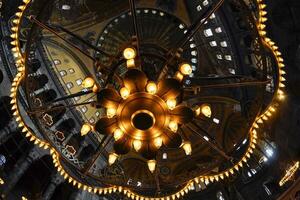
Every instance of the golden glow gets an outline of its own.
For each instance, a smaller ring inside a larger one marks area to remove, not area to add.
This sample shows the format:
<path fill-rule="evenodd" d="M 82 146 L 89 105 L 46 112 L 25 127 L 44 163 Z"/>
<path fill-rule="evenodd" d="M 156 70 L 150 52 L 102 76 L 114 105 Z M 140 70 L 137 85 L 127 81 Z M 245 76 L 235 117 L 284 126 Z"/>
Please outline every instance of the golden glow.
<path fill-rule="evenodd" d="M 133 145 L 134 149 L 137 151 L 139 151 L 140 150 L 142 146 L 142 142 L 139 140 L 134 140 Z"/>
<path fill-rule="evenodd" d="M 26 197 L 22 196 L 21 199 L 22 200 L 28 200 Z"/>
<path fill-rule="evenodd" d="M 209 118 L 211 117 L 212 113 L 210 105 L 206 104 L 203 104 L 201 107 L 201 113 L 205 116 Z"/>
<path fill-rule="evenodd" d="M 3 185 L 5 183 L 3 179 L 1 177 L 0 179 L 0 185 Z"/>
<path fill-rule="evenodd" d="M 215 180 L 218 181 L 218 178 L 226 178 L 235 173 L 233 166 L 232 168 L 223 171 L 216 175 L 210 176 L 211 175 L 197 177 L 189 181 L 181 190 L 176 193 L 172 195 L 163 196 L 158 198 L 152 198 L 158 200 L 169 200 L 178 198 L 178 199 L 188 193 L 190 187 L 196 183 L 203 182 L 206 180 L 211 181 Z M 64 171 L 57 158 L 59 153 L 54 153 L 55 151 L 54 149 L 50 149 L 54 161 L 58 170 L 64 178 L 74 185 L 77 185 L 77 188 L 92 191 L 92 186 L 87 185 L 79 182 L 75 180 Z M 146 199 L 146 197 L 140 196 L 137 194 L 130 191 L 132 190 L 119 186 L 117 189 L 117 186 L 110 186 L 112 187 L 103 188 L 93 187 L 95 193 L 99 191 L 99 194 L 104 194 L 117 191 L 122 192 L 133 199 Z M 249 156 L 253 153 L 253 149 L 255 148 L 255 144 L 250 144 L 250 148 L 246 151 L 248 152 L 246 156 L 243 156 L 242 161 L 246 163 Z M 19 82 L 21 81 L 23 77 L 24 67 L 20 67 L 23 69 L 18 73 L 17 73 L 15 82 L 17 87 L 19 86 Z M 273 52 L 278 49 L 274 42 L 270 41 L 266 41 L 267 45 Z M 34 142 L 39 141 L 37 138 L 32 139 L 34 133 L 33 133 L 28 130 L 23 132 Z M 258 20 L 259 22 L 258 27 L 261 28 L 261 23 L 267 21 L 267 17 L 259 16 Z M 283 60 L 276 55 L 274 56 L 277 58 L 279 67 L 284 67 Z M 260 10 L 264 9 L 266 4 L 261 4 L 262 0 L 257 0 L 258 5 Z M 21 20 L 21 16 L 18 12 L 18 16 L 20 16 L 13 20 L 13 23 L 18 24 Z M 14 35 L 16 39 L 14 45 L 18 45 L 18 36 L 19 32 L 16 32 Z M 12 109 L 14 111 L 18 109 L 18 105 L 14 102 Z M 16 98 L 16 92 L 12 92 L 10 96 L 15 100 Z M 277 105 L 278 99 L 273 98 L 275 99 L 270 106 Z M 19 123 L 19 127 L 23 127 L 25 123 L 21 120 Z M 284 94 L 278 95 L 279 99 L 284 99 Z M 31 1 L 29 0 L 23 0 L 26 5 Z M 21 53 L 18 53 L 20 59 L 23 59 Z M 257 118 L 255 123 L 259 123 L 260 118 Z M 261 38 L 264 40 L 268 39 L 262 36 Z M 49 148 L 50 144 L 45 144 Z M 252 133 L 250 131 L 250 139 Z M 237 164 L 241 165 L 241 161 Z M 21 50 L 18 47 L 18 52 Z M 20 63 L 21 66 L 25 63 Z M 262 12 L 259 14 L 264 15 Z M 254 138 L 254 132 L 252 136 Z"/>
<path fill-rule="evenodd" d="M 172 110 L 176 107 L 177 101 L 176 103 L 176 99 L 168 99 L 167 102 L 166 102 L 169 109 Z"/>
<path fill-rule="evenodd" d="M 185 142 L 187 141 L 183 142 L 182 147 L 185 152 L 186 155 L 191 155 L 192 153 L 192 147 L 190 142 Z"/>
<path fill-rule="evenodd" d="M 84 124 L 83 125 L 81 129 L 81 136 L 85 136 L 86 135 L 92 130 L 92 126 L 90 124 L 86 123 Z"/>
<path fill-rule="evenodd" d="M 133 59 L 129 59 L 131 60 L 128 60 L 127 59 L 126 64 L 128 68 L 132 68 L 135 67 L 135 60 Z"/>
<path fill-rule="evenodd" d="M 178 128 L 178 124 L 174 121 L 170 121 L 169 126 L 170 130 L 174 132 L 177 132 Z"/>
<path fill-rule="evenodd" d="M 118 157 L 118 155 L 114 153 L 110 153 L 109 156 L 108 161 L 109 165 L 110 165 L 114 164 Z"/>
<path fill-rule="evenodd" d="M 99 91 L 99 88 L 95 83 L 92 89 L 93 92 L 96 93 Z"/>
<path fill-rule="evenodd" d="M 128 60 L 133 59 L 136 57 L 136 50 L 133 48 L 126 48 L 123 52 L 123 54 L 124 58 Z"/>
<path fill-rule="evenodd" d="M 279 185 L 282 186 L 287 182 L 292 179 L 292 178 L 296 172 L 299 168 L 299 161 L 297 162 L 288 169 L 287 169 L 285 174 L 283 178 L 280 180 Z"/>
<path fill-rule="evenodd" d="M 151 82 L 148 83 L 146 87 L 147 92 L 151 94 L 155 94 L 157 91 L 157 85 L 155 83 L 151 81 Z"/>
<path fill-rule="evenodd" d="M 155 138 L 154 143 L 155 147 L 159 149 L 162 145 L 163 141 L 161 137 L 157 137 L 159 138 Z"/>
<path fill-rule="evenodd" d="M 117 112 L 115 108 L 107 108 L 106 113 L 106 114 L 108 118 L 112 118 L 116 115 L 116 111 Z"/>
<path fill-rule="evenodd" d="M 86 77 L 82 83 L 82 87 L 86 88 L 90 88 L 94 86 L 95 82 L 93 78 L 89 77 L 87 77 L 87 79 Z"/>
<path fill-rule="evenodd" d="M 120 89 L 120 93 L 122 98 L 125 99 L 127 99 L 128 98 L 130 94 L 130 90 L 128 88 L 124 87 Z"/>
<path fill-rule="evenodd" d="M 182 81 L 184 77 L 184 76 L 181 72 L 177 71 L 175 75 L 175 78 L 180 81 Z"/>
<path fill-rule="evenodd" d="M 116 129 L 114 132 L 114 137 L 115 141 L 120 140 L 118 139 L 122 138 L 123 134 L 124 134 L 122 130 L 120 129 Z"/>
<path fill-rule="evenodd" d="M 156 168 L 156 161 L 154 160 L 149 160 L 147 163 L 149 169 L 151 173 L 155 173 L 154 172 Z"/>
<path fill-rule="evenodd" d="M 191 65 L 187 63 L 182 63 L 184 64 L 181 64 L 179 68 L 180 72 L 184 75 L 190 75 L 192 73 L 192 69 Z"/>

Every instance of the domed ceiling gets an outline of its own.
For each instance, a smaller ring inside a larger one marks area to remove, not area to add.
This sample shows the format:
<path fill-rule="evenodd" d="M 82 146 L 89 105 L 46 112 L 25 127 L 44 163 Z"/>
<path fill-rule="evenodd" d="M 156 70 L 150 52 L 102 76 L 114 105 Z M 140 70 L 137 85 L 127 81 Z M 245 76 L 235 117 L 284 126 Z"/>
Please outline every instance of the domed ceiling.
<path fill-rule="evenodd" d="M 100 194 L 114 193 L 118 192 L 132 199 L 178 199 L 197 187 L 205 189 L 206 185 L 229 179 L 242 168 L 249 166 L 248 161 L 255 152 L 257 144 L 263 143 L 260 137 L 265 122 L 269 120 L 276 111 L 285 97 L 283 90 L 285 81 L 283 60 L 277 46 L 266 34 L 266 6 L 261 0 L 253 1 L 230 0 L 178 1 L 121 1 L 97 0 L 73 1 L 43 0 L 35 1 L 25 0 L 14 17 L 10 19 L 12 44 L 18 70 L 11 88 L 12 106 L 13 113 L 24 134 L 35 144 L 50 151 L 55 167 L 68 182 L 81 189 Z M 19 104 L 28 105 L 23 109 Z"/>

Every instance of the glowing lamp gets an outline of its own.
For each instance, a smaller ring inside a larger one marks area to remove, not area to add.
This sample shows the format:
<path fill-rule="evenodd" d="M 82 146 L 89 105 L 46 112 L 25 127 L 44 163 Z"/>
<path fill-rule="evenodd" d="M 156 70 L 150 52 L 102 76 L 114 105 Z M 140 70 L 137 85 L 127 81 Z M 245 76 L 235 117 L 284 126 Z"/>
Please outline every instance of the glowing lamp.
<path fill-rule="evenodd" d="M 136 57 L 136 50 L 133 48 L 127 48 L 125 49 L 124 49 L 123 53 L 123 57 L 128 60 L 133 59 Z"/>
<path fill-rule="evenodd" d="M 124 134 L 122 130 L 120 129 L 116 129 L 114 132 L 114 137 L 115 141 L 120 140 L 118 139 L 122 138 L 123 134 Z"/>
<path fill-rule="evenodd" d="M 90 88 L 94 86 L 95 82 L 93 78 L 89 77 L 87 77 L 87 79 L 86 77 L 82 83 L 82 86 L 85 88 Z"/>
<path fill-rule="evenodd" d="M 156 161 L 154 160 L 149 160 L 147 163 L 149 169 L 152 174 L 155 170 L 156 168 Z"/>
<path fill-rule="evenodd" d="M 114 153 L 110 153 L 109 156 L 108 161 L 109 165 L 110 165 L 114 164 L 118 157 L 118 155 Z"/>
<path fill-rule="evenodd" d="M 126 61 L 126 64 L 128 68 L 132 68 L 135 67 L 135 60 L 134 59 L 130 59 Z"/>
<path fill-rule="evenodd" d="M 171 131 L 176 132 L 177 132 L 178 128 L 178 124 L 174 121 L 172 121 L 169 123 L 169 127 Z"/>
<path fill-rule="evenodd" d="M 169 109 L 172 110 L 176 107 L 177 101 L 176 103 L 176 99 L 168 99 L 167 102 L 166 102 Z"/>
<path fill-rule="evenodd" d="M 140 150 L 142 146 L 142 142 L 140 140 L 136 140 L 133 142 L 133 146 L 136 151 L 139 151 Z"/>
<path fill-rule="evenodd" d="M 127 99 L 129 97 L 130 93 L 129 89 L 128 89 L 125 87 L 124 87 L 120 89 L 120 94 L 123 99 Z"/>
<path fill-rule="evenodd" d="M 191 65 L 187 63 L 182 63 L 184 64 L 181 64 L 179 68 L 180 72 L 184 75 L 190 75 L 192 73 L 192 69 Z"/>
<path fill-rule="evenodd" d="M 162 145 L 163 141 L 161 137 L 157 137 L 156 139 L 155 137 L 154 143 L 155 147 L 159 149 Z"/>
<path fill-rule="evenodd" d="M 175 78 L 180 81 L 182 81 L 184 77 L 184 76 L 181 72 L 177 71 L 175 75 Z"/>
<path fill-rule="evenodd" d="M 151 94 L 155 94 L 157 91 L 157 87 L 155 83 L 153 82 L 149 82 L 146 87 L 147 92 Z"/>
<path fill-rule="evenodd" d="M 85 125 L 84 123 L 81 129 L 81 136 L 85 136 L 86 135 L 92 130 L 92 126 L 91 125 L 86 123 Z"/>
<path fill-rule="evenodd" d="M 115 108 L 107 108 L 106 113 L 106 114 L 108 118 L 112 118 L 116 115 L 116 111 L 117 112 Z"/>
<path fill-rule="evenodd" d="M 210 105 L 206 104 L 203 104 L 201 107 L 201 113 L 205 116 L 209 118 L 211 117 L 212 113 Z"/>
<path fill-rule="evenodd" d="M 185 152 L 186 155 L 191 155 L 192 153 L 192 147 L 190 142 L 183 142 L 182 147 Z"/>

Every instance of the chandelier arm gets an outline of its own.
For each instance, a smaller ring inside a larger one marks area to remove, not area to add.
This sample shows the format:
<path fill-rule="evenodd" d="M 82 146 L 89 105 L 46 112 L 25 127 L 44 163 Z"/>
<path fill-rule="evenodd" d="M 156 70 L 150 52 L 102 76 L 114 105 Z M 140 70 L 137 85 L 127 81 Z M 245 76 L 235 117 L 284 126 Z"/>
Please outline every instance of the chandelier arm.
<path fill-rule="evenodd" d="M 113 56 L 104 51 L 97 47 L 98 46 L 93 45 L 84 39 L 80 36 L 59 25 L 51 25 L 53 26 L 60 29 L 62 31 L 68 34 L 77 39 L 84 44 L 90 48 L 108 57 L 112 58 Z M 49 24 L 48 26 L 50 27 Z"/>
<path fill-rule="evenodd" d="M 166 55 L 171 57 L 166 61 L 166 62 L 163 67 L 163 68 L 159 74 L 158 73 L 157 79 L 160 80 L 166 76 L 168 69 L 168 65 L 175 59 L 178 52 L 178 49 L 180 53 L 180 49 L 184 48 L 184 47 L 197 32 L 197 31 L 201 29 L 214 12 L 216 12 L 223 4 L 225 0 L 219 0 L 219 2 L 214 6 L 210 5 L 210 6 L 202 16 L 200 17 L 201 19 L 196 20 L 196 22 L 189 27 L 186 34 L 185 33 L 185 37 L 178 42 L 178 48 L 177 48 L 174 53 L 174 49 L 169 50 L 167 54 Z"/>
<path fill-rule="evenodd" d="M 188 124 L 187 123 L 186 127 L 197 135 L 200 136 L 201 139 L 211 147 L 215 150 L 223 157 L 227 160 L 230 160 L 228 161 L 232 160 L 232 157 L 229 156 L 215 144 L 213 143 L 209 140 L 204 139 L 204 135 L 203 135 L 198 131 L 192 127 Z"/>
<path fill-rule="evenodd" d="M 137 53 L 138 57 L 140 57 L 140 36 L 137 20 L 136 9 L 135 0 L 129 0 L 130 9 L 132 17 L 132 22 L 134 29 L 134 34 L 136 38 L 136 41 L 137 45 L 136 43 Z"/>
<path fill-rule="evenodd" d="M 49 26 L 43 23 L 38 20 L 33 16 L 29 16 L 29 20 L 37 25 L 41 28 L 45 29 L 57 36 L 57 37 L 61 39 L 68 44 L 83 54 L 90 59 L 94 61 L 92 62 L 96 62 L 97 60 L 93 57 L 87 53 L 85 52 L 74 44 L 68 40 L 61 36 L 54 30 Z"/>
<path fill-rule="evenodd" d="M 51 103 L 55 103 L 61 101 L 62 101 L 73 98 L 86 95 L 93 93 L 93 90 L 85 90 L 72 94 L 59 98 L 58 98 L 51 102 Z"/>
<path fill-rule="evenodd" d="M 102 139 L 97 149 L 96 148 L 96 152 L 93 156 L 87 163 L 83 170 L 82 171 L 82 172 L 85 176 L 103 152 L 106 147 L 111 141 L 113 138 L 113 136 L 111 135 L 105 135 Z"/>
<path fill-rule="evenodd" d="M 91 101 L 93 102 L 85 102 L 76 104 L 68 105 L 62 105 L 50 107 L 50 106 L 39 108 L 35 110 L 31 111 L 28 111 L 26 112 L 30 115 L 36 114 L 49 112 L 59 110 L 64 108 L 68 108 L 68 109 L 80 106 L 85 105 L 96 103 L 98 102 L 95 101 Z"/>
<path fill-rule="evenodd" d="M 247 81 L 236 83 L 231 83 L 219 84 L 209 85 L 197 86 L 203 89 L 214 88 L 226 88 L 239 87 L 254 86 L 265 85 L 271 82 L 271 80 L 268 80 L 264 81 Z"/>
<path fill-rule="evenodd" d="M 244 79 L 249 78 L 248 76 L 238 75 L 231 75 L 227 76 L 223 76 L 209 77 L 205 77 L 189 78 L 189 81 L 190 79 L 193 83 L 193 81 L 206 80 L 204 81 L 211 80 L 220 80 L 235 79 Z"/>

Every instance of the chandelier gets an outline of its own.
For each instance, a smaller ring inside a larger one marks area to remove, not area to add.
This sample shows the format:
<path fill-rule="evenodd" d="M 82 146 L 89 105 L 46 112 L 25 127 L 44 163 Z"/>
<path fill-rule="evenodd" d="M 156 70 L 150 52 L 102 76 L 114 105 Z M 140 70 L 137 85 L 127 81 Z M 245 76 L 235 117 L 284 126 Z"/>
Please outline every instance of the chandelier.
<path fill-rule="evenodd" d="M 57 169 L 68 182 L 81 189 L 100 194 L 119 192 L 133 199 L 178 199 L 196 188 L 205 189 L 208 185 L 231 177 L 245 165 L 255 150 L 260 131 L 276 110 L 285 96 L 283 91 L 285 78 L 283 59 L 274 42 L 266 36 L 265 26 L 266 17 L 265 4 L 260 0 L 247 3 L 243 1 L 227 0 L 212 1 L 204 0 L 198 5 L 192 0 L 185 5 L 179 0 L 176 4 L 151 1 L 147 3 L 132 0 L 126 1 L 96 1 L 88 0 L 81 2 L 35 2 L 24 0 L 12 22 L 12 42 L 17 71 L 11 91 L 13 113 L 22 131 L 33 142 L 42 148 L 49 149 Z M 238 23 L 242 34 L 232 32 L 235 25 L 226 22 L 227 17 L 240 16 Z"/>

